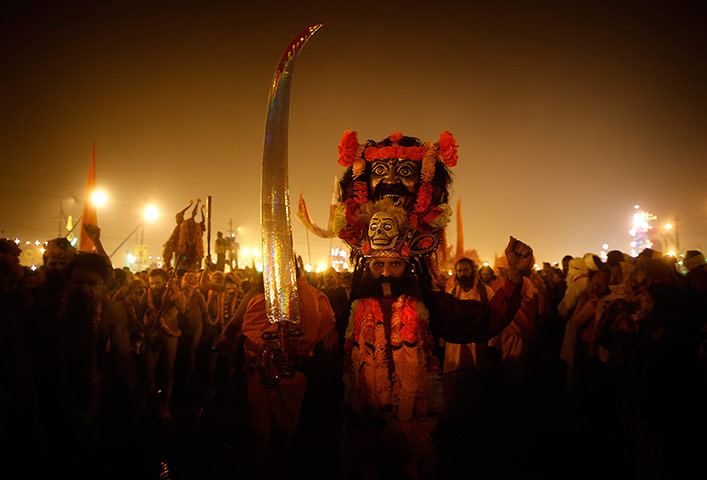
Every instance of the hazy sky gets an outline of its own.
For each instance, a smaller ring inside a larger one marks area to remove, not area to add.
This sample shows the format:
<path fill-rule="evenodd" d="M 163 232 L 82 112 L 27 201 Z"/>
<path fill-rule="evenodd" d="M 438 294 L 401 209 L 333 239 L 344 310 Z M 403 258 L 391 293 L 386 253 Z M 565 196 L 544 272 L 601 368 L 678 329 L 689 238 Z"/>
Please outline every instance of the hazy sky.
<path fill-rule="evenodd" d="M 634 203 L 658 215 L 657 226 L 679 216 L 681 246 L 687 249 L 707 246 L 707 175 L 706 10 L 702 2 L 563 2 L 208 2 L 9 1 L 0 6 L 1 123 L 0 235 L 30 240 L 57 237 L 59 206 L 76 218 L 80 215 L 93 142 L 96 146 L 97 183 L 108 193 L 110 202 L 97 213 L 106 249 L 110 253 L 139 224 L 144 203 L 156 203 L 162 217 L 145 227 L 144 240 L 156 256 L 174 226 L 174 214 L 192 199 L 213 197 L 212 233 L 240 226 L 240 245 L 259 249 L 259 185 L 267 96 L 275 66 L 289 41 L 306 26 L 321 21 L 326 25 L 312 38 L 296 62 L 291 97 L 289 159 L 291 204 L 304 192 L 315 221 L 325 227 L 333 179 L 344 171 L 336 162 L 339 139 L 346 128 L 357 130 L 360 140 L 381 139 L 396 131 L 432 142 L 448 128 L 459 143 L 460 162 L 454 169 L 452 205 L 461 197 L 466 249 L 476 248 L 482 258 L 492 261 L 512 234 L 532 245 L 539 261 L 559 261 L 563 255 L 600 251 L 603 243 L 627 252 Z M 325 259 L 331 242 L 310 235 L 309 252 L 304 229 L 293 214 L 294 249 L 312 264 Z M 454 218 L 446 234 L 452 243 L 456 237 Z M 113 259 L 122 266 L 124 248 Z M 133 236 L 124 247 L 133 247 L 139 236 Z"/>

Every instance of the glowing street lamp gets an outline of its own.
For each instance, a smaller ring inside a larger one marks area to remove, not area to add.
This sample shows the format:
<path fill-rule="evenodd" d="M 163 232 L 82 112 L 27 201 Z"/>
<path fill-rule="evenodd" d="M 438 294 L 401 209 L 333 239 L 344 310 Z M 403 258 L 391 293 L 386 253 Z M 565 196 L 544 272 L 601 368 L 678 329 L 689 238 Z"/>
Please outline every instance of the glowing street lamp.
<path fill-rule="evenodd" d="M 152 205 L 149 205 L 144 208 L 143 214 L 144 218 L 148 221 L 152 221 L 156 219 L 159 215 L 159 212 L 156 206 Z"/>
<path fill-rule="evenodd" d="M 95 206 L 99 207 L 104 205 L 107 201 L 107 197 L 106 193 L 101 190 L 95 190 L 91 195 L 91 201 Z"/>
<path fill-rule="evenodd" d="M 673 228 L 672 224 L 669 222 L 664 225 L 664 229 L 669 231 L 670 230 Z"/>

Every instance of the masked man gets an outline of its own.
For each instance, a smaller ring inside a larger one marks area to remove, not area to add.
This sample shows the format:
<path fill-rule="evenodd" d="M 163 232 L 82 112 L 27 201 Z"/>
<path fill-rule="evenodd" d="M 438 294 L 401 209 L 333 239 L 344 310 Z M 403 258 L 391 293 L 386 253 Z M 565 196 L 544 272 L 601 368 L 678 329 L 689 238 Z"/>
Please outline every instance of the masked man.
<path fill-rule="evenodd" d="M 519 306 L 522 275 L 532 266 L 532 248 L 512 237 L 505 251 L 509 266 L 508 279 L 486 304 L 473 300 L 462 300 L 442 291 L 444 280 L 438 271 L 437 253 L 441 240 L 441 233 L 452 215 L 448 203 L 449 167 L 457 164 L 456 143 L 449 132 L 443 133 L 437 143 L 422 143 L 416 138 L 396 133 L 382 141 L 359 144 L 355 132 L 346 131 L 339 148 L 339 164 L 349 167 L 341 182 L 342 195 L 332 227 L 352 249 L 351 258 L 354 269 L 349 322 L 346 330 L 344 369 L 348 438 L 354 466 L 361 476 L 418 478 L 432 475 L 435 469 L 432 437 L 442 405 L 442 377 L 435 349 L 441 339 L 455 343 L 486 342 L 509 324 Z"/>

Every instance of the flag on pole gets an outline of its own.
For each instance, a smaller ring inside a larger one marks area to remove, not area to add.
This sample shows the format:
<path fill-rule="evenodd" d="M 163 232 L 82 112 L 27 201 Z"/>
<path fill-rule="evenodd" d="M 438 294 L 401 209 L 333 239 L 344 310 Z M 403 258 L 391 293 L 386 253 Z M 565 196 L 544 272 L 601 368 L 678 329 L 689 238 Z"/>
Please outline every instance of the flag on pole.
<path fill-rule="evenodd" d="M 95 143 L 92 144 L 91 159 L 86 190 L 85 192 L 78 246 L 78 250 L 84 252 L 96 252 L 96 247 L 86 233 L 84 227 L 86 224 L 97 225 L 97 214 L 96 207 L 92 200 L 92 196 L 95 191 Z"/>
<path fill-rule="evenodd" d="M 301 221 L 305 228 L 321 238 L 332 238 L 337 235 L 330 228 L 326 230 L 316 225 L 312 219 L 303 195 L 301 192 L 299 199 L 298 206 L 296 213 L 297 218 Z M 331 227 L 334 212 L 336 208 L 330 208 L 330 219 L 328 223 Z"/>

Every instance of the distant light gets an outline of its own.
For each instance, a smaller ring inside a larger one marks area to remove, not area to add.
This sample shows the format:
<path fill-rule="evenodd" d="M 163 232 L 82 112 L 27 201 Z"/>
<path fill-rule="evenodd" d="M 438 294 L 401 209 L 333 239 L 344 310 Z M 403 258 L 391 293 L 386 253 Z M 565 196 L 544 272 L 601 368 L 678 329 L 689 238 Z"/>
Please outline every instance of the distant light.
<path fill-rule="evenodd" d="M 102 206 L 103 205 L 107 202 L 107 196 L 104 191 L 99 190 L 95 190 L 91 196 L 91 200 L 94 205 L 98 207 Z"/>
<path fill-rule="evenodd" d="M 34 271 L 35 271 L 37 267 L 33 264 L 31 267 L 31 270 Z"/>
<path fill-rule="evenodd" d="M 481 265 L 485 266 L 489 266 L 489 263 L 487 262 L 483 262 L 483 264 Z"/>
<path fill-rule="evenodd" d="M 313 267 L 311 265 L 307 264 L 304 268 L 306 272 L 311 273 L 313 269 Z"/>
<path fill-rule="evenodd" d="M 257 263 L 256 264 L 256 269 L 258 272 L 262 272 L 263 270 L 263 263 L 261 262 Z"/>
<path fill-rule="evenodd" d="M 41 242 L 38 240 L 35 241 L 35 246 L 39 246 Z"/>
<path fill-rule="evenodd" d="M 32 243 L 30 241 L 26 241 L 26 245 L 30 245 Z"/>
<path fill-rule="evenodd" d="M 129 253 L 127 255 L 127 263 L 130 264 L 134 263 L 137 261 L 137 257 Z"/>
<path fill-rule="evenodd" d="M 676 252 L 673 250 L 671 250 L 667 252 L 668 257 L 669 256 L 674 256 L 672 257 L 676 256 Z"/>
<path fill-rule="evenodd" d="M 606 243 L 605 242 L 602 246 L 602 247 L 604 250 L 608 250 L 609 249 L 609 245 Z"/>
<path fill-rule="evenodd" d="M 152 258 L 151 254 L 149 257 L 148 255 L 148 259 L 152 259 Z"/>
<path fill-rule="evenodd" d="M 160 256 L 157 256 L 156 259 L 159 260 L 161 259 Z"/>
<path fill-rule="evenodd" d="M 259 255 L 259 250 L 255 249 L 251 250 L 250 254 L 254 257 L 258 257 Z"/>
<path fill-rule="evenodd" d="M 664 229 L 669 230 L 671 230 L 673 227 L 671 223 L 669 222 L 664 225 Z"/>
<path fill-rule="evenodd" d="M 248 248 L 245 248 L 245 247 L 241 249 L 241 255 L 244 257 L 248 256 L 249 252 Z"/>
<path fill-rule="evenodd" d="M 21 241 L 17 238 L 16 237 L 15 242 L 18 246 L 19 245 Z"/>
<path fill-rule="evenodd" d="M 40 247 L 40 252 L 43 254 L 45 252 L 45 248 L 43 246 L 41 249 Z"/>
<path fill-rule="evenodd" d="M 536 264 L 534 264 L 534 267 L 536 271 L 542 270 L 541 269 L 542 267 L 540 265 Z"/>
<path fill-rule="evenodd" d="M 327 269 L 327 264 L 324 262 L 320 262 L 322 263 L 319 263 L 316 269 L 316 273 L 322 272 L 323 271 Z"/>
<path fill-rule="evenodd" d="M 78 237 L 74 237 L 71 241 L 71 245 L 75 247 L 78 242 Z"/>
<path fill-rule="evenodd" d="M 634 209 L 638 209 L 641 207 L 637 204 L 635 204 L 634 207 Z"/>
<path fill-rule="evenodd" d="M 152 205 L 147 205 L 149 206 L 146 206 L 143 212 L 144 218 L 149 221 L 153 221 L 154 220 L 159 216 L 159 212 L 156 206 Z"/>

